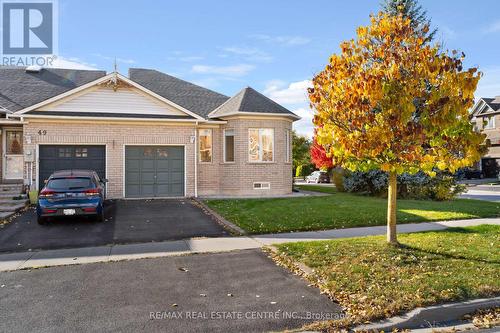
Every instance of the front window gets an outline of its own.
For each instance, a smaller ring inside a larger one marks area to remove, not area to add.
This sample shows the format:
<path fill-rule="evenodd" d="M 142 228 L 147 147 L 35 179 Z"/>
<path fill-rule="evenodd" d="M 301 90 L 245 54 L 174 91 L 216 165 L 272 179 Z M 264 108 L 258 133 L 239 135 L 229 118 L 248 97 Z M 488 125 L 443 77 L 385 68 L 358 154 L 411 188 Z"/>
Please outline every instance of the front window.
<path fill-rule="evenodd" d="M 274 129 L 249 129 L 249 162 L 271 162 L 274 160 L 274 156 L 273 152 L 274 148 Z"/>
<path fill-rule="evenodd" d="M 199 158 L 200 162 L 212 162 L 212 130 L 210 129 L 200 129 L 199 132 Z"/>
<path fill-rule="evenodd" d="M 285 146 L 286 144 L 285 150 L 286 154 L 285 158 L 285 162 L 289 163 L 291 159 L 291 132 L 290 130 L 286 130 L 285 133 Z"/>
<path fill-rule="evenodd" d="M 484 129 L 494 129 L 495 127 L 495 117 L 493 116 L 487 116 L 489 117 L 485 117 L 484 122 L 485 120 L 485 124 Z"/>
<path fill-rule="evenodd" d="M 234 130 L 225 129 L 224 134 L 224 162 L 234 162 L 235 160 L 235 152 L 234 154 L 235 149 L 234 140 Z"/>
<path fill-rule="evenodd" d="M 18 155 L 23 154 L 23 145 L 22 132 L 20 131 L 12 131 L 8 130 L 7 132 L 6 130 L 6 154 Z"/>

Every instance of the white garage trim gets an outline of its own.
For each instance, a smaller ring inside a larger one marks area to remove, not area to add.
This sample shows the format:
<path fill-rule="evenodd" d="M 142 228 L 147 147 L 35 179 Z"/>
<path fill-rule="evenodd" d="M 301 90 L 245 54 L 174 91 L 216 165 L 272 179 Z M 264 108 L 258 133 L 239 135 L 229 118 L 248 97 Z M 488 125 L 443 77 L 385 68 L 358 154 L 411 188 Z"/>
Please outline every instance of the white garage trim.
<path fill-rule="evenodd" d="M 146 144 L 143 143 L 139 144 L 123 144 L 122 159 L 122 185 L 123 183 L 122 195 L 124 199 L 132 200 L 143 199 L 156 199 L 169 198 L 169 197 L 137 198 L 126 198 L 126 172 L 125 167 L 126 167 L 125 163 L 126 149 L 127 146 L 140 146 L 144 147 L 155 146 L 164 146 L 179 147 L 183 147 L 184 151 L 184 197 L 187 197 L 187 155 L 186 144 Z"/>

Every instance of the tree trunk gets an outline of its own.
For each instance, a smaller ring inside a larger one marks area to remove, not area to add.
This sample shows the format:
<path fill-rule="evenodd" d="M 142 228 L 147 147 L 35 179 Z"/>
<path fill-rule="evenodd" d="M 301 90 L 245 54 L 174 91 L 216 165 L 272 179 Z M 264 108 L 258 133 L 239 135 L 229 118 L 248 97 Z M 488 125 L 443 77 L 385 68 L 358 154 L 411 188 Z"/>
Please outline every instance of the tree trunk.
<path fill-rule="evenodd" d="M 397 174 L 394 172 L 390 172 L 389 176 L 388 197 L 387 222 L 387 242 L 391 244 L 397 244 L 396 223 L 396 209 L 397 187 Z"/>

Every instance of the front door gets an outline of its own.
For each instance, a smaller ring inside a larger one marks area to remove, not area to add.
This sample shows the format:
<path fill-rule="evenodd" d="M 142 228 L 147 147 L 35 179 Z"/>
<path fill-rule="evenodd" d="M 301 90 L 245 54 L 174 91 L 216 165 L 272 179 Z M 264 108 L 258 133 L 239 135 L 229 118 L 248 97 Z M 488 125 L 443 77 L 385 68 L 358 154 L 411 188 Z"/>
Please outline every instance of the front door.
<path fill-rule="evenodd" d="M 23 169 L 24 165 L 23 148 L 23 133 L 21 129 L 5 129 L 4 152 L 4 173 L 3 175 L 4 179 L 23 179 Z"/>

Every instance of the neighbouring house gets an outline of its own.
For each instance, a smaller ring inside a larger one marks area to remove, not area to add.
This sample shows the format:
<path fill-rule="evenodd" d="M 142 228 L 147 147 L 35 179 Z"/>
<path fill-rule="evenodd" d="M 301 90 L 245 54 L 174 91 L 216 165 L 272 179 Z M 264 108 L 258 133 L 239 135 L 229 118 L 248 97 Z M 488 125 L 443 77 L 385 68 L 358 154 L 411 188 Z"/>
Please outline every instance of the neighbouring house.
<path fill-rule="evenodd" d="M 115 72 L 108 74 L 104 71 L 7 67 L 0 67 L 0 120 L 2 144 L 2 182 L 21 182 L 33 189 L 40 189 L 53 171 L 63 169 L 94 169 L 103 178 L 108 179 L 107 194 L 109 198 L 131 198 L 212 196 L 264 196 L 292 193 L 291 131 L 293 122 L 301 118 L 248 86 L 231 98 L 155 70 L 132 68 L 127 77 Z"/>
<path fill-rule="evenodd" d="M 497 178 L 500 171 L 500 96 L 493 98 L 480 98 L 471 111 L 471 119 L 476 129 L 485 133 L 490 143 L 490 146 L 488 152 L 481 160 L 479 167 L 483 172 L 484 176 L 490 178 Z"/>

